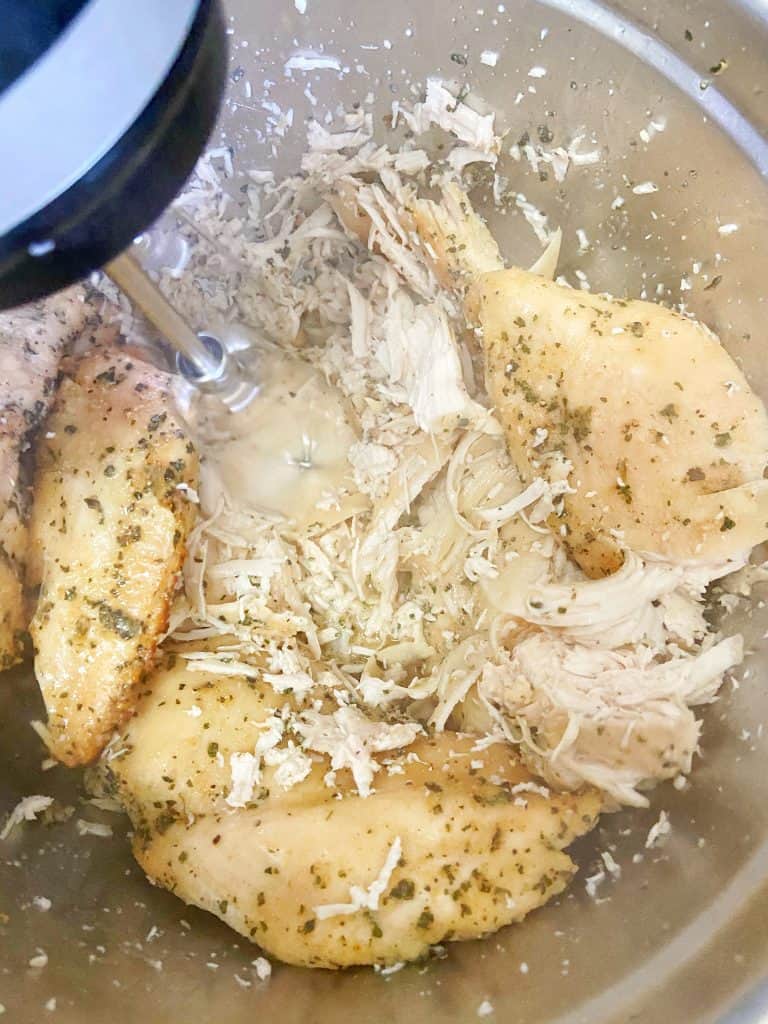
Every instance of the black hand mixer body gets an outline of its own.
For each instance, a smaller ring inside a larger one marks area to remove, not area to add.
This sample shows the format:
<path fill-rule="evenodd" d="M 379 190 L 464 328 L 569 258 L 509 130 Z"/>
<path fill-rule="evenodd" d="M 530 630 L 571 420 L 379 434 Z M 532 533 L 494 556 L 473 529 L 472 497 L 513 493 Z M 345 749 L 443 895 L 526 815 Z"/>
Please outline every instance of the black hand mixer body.
<path fill-rule="evenodd" d="M 190 173 L 213 128 L 224 88 L 227 63 L 226 31 L 219 0 L 0 0 L 0 309 L 14 306 L 57 290 L 101 266 L 125 249 L 170 203 Z"/>

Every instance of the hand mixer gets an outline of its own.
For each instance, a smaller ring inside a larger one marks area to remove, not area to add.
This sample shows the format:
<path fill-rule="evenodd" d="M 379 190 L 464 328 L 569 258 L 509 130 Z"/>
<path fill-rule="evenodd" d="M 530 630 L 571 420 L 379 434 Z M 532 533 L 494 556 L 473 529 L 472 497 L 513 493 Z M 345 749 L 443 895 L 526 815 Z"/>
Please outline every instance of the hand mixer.
<path fill-rule="evenodd" d="M 220 339 L 211 333 L 196 334 L 164 297 L 128 250 L 131 242 L 153 222 L 178 193 L 210 135 L 223 93 L 227 63 L 226 32 L 219 0 L 29 0 L 0 0 L 0 23 L 3 27 L 0 67 L 0 310 L 47 295 L 102 267 L 175 349 L 177 371 L 203 392 L 217 395 L 234 412 L 244 407 L 258 390 Z"/>
<path fill-rule="evenodd" d="M 126 251 L 109 262 L 103 269 L 113 281 L 133 302 L 175 350 L 177 371 L 191 384 L 203 393 L 216 396 L 234 413 L 243 410 L 258 392 L 258 386 L 245 375 L 243 367 L 218 336 L 207 331 L 196 334 L 180 314 L 168 301 L 134 257 Z"/>

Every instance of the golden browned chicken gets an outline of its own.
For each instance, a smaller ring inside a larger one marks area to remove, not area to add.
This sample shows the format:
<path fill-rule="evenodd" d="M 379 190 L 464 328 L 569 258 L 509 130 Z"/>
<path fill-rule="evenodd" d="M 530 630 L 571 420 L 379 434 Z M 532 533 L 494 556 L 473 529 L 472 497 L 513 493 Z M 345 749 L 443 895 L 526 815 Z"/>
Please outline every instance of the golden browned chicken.
<path fill-rule="evenodd" d="M 484 352 L 487 389 L 505 430 L 510 453 L 525 481 L 541 478 L 561 485 L 567 468 L 569 489 L 550 525 L 564 536 L 572 557 L 591 578 L 619 570 L 627 549 L 677 562 L 715 563 L 739 556 L 768 537 L 768 483 L 762 476 L 768 462 L 768 414 L 736 364 L 709 328 L 658 304 L 593 295 L 551 282 L 559 244 L 557 236 L 531 271 L 504 267 L 490 233 L 461 189 L 448 185 L 441 204 L 416 199 L 411 214 L 440 281 L 468 290 L 464 301 L 469 319 L 476 323 Z"/>
<path fill-rule="evenodd" d="M 40 587 L 39 602 L 30 628 L 35 647 L 35 670 L 48 712 L 48 740 L 52 754 L 67 764 L 87 763 L 97 757 L 112 732 L 132 706 L 135 687 L 150 664 L 158 641 L 165 627 L 194 512 L 184 488 L 197 485 L 197 458 L 193 447 L 172 410 L 166 374 L 116 351 L 97 350 L 84 358 L 64 377 L 38 449 L 31 531 L 33 557 L 29 567 L 29 584 Z"/>
<path fill-rule="evenodd" d="M 27 476 L 20 460 L 29 447 L 33 435 L 45 416 L 53 396 L 62 351 L 67 341 L 83 329 L 86 319 L 86 310 L 81 289 L 75 287 L 44 301 L 10 312 L 0 313 L 0 668 L 7 668 L 20 659 L 23 648 L 23 635 L 28 622 L 23 593 L 23 582 L 28 540 L 26 523 L 29 501 Z"/>
<path fill-rule="evenodd" d="M 262 681 L 189 669 L 181 651 L 150 679 L 131 721 L 110 746 L 103 763 L 114 790 L 128 808 L 135 827 L 134 854 L 151 879 L 187 901 L 210 911 L 284 961 L 305 966 L 336 967 L 416 959 L 436 942 L 476 937 L 518 920 L 562 890 L 575 869 L 564 848 L 595 823 L 601 801 L 594 791 L 556 795 L 537 783 L 504 744 L 487 745 L 454 733 L 418 738 L 406 749 L 375 755 L 372 794 L 361 797 L 350 767 L 338 767 L 328 779 L 333 764 L 357 764 L 370 736 L 394 731 L 390 745 L 409 741 L 397 731 L 417 726 L 365 726 L 355 708 L 302 711 Z"/>
<path fill-rule="evenodd" d="M 584 571 L 592 578 L 618 570 L 626 548 L 679 562 L 719 562 L 743 553 L 768 537 L 768 482 L 762 479 L 768 459 L 768 415 L 739 368 L 711 332 L 702 325 L 662 306 L 640 301 L 614 299 L 573 291 L 518 268 L 484 275 L 475 284 L 489 392 L 503 422 L 511 455 L 526 479 L 549 476 L 553 453 L 560 453 L 572 465 L 562 515 L 552 526 L 564 525 L 569 551 Z"/>

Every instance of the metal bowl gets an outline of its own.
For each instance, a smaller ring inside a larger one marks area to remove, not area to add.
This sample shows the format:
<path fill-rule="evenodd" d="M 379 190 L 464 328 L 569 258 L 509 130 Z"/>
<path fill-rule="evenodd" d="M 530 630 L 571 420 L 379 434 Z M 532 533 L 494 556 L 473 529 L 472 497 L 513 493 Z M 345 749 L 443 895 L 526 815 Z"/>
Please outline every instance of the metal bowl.
<path fill-rule="evenodd" d="M 613 815 L 575 849 L 581 870 L 569 893 L 528 920 L 482 942 L 451 946 L 447 957 L 385 978 L 368 971 L 312 972 L 276 966 L 271 982 L 260 984 L 250 963 L 258 952 L 211 918 L 150 887 L 132 862 L 119 819 L 80 805 L 80 779 L 60 767 L 41 773 L 42 747 L 27 723 L 43 712 L 28 669 L 8 676 L 0 689 L 1 812 L 29 793 L 49 793 L 78 808 L 67 823 L 25 826 L 0 845 L 0 995 L 10 1021 L 207 1022 L 372 1022 L 472 1022 L 486 999 L 504 1024 L 699 1021 L 757 1021 L 768 1002 L 756 987 L 768 970 L 768 773 L 763 769 L 768 696 L 763 684 L 768 616 L 758 594 L 751 607 L 735 610 L 733 627 L 743 629 L 752 652 L 738 678 L 706 712 L 702 748 L 689 792 L 663 785 L 653 794 L 651 810 Z M 763 396 L 768 398 L 768 363 L 763 352 L 768 145 L 760 133 L 768 124 L 768 12 L 762 0 L 628 0 L 602 5 L 592 0 L 423 0 L 422 4 L 305 0 L 245 0 L 230 0 L 233 72 L 220 136 L 234 151 L 233 197 L 239 198 L 240 172 L 253 167 L 292 171 L 304 144 L 303 121 L 343 105 L 370 101 L 379 120 L 393 100 L 420 91 L 428 74 L 468 84 L 498 112 L 512 142 L 525 134 L 557 146 L 583 133 L 602 148 L 599 165 L 571 168 L 565 181 L 541 180 L 526 164 L 507 159 L 502 173 L 565 230 L 563 272 L 584 271 L 593 288 L 654 297 L 659 284 L 667 301 L 680 301 L 717 330 Z M 508 257 L 525 264 L 539 248 L 521 215 L 513 213 L 492 220 Z M 621 866 L 621 879 L 601 883 L 593 900 L 583 885 L 600 851 L 609 849 Z M 336 58 L 340 69 L 285 72 L 289 56 L 310 52 Z M 647 851 L 644 838 L 662 808 L 670 814 L 672 832 L 663 848 Z M 114 840 L 77 834 L 77 817 L 116 821 Z M 40 948 L 48 955 L 47 967 L 28 967 Z M 484 49 L 499 53 L 495 68 L 480 62 Z M 659 190 L 638 195 L 632 187 L 650 180 Z M 578 228 L 587 233 L 589 249 L 579 252 Z M 52 902 L 46 912 L 32 901 L 41 895 Z M 530 77 L 532 66 L 547 69 L 544 77 Z"/>

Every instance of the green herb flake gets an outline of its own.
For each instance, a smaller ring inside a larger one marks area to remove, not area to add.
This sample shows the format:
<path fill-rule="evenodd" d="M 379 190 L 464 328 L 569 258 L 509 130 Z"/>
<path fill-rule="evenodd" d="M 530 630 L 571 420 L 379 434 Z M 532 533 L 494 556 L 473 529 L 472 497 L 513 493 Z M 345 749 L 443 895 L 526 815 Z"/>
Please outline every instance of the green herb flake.
<path fill-rule="evenodd" d="M 580 443 L 585 440 L 590 434 L 592 430 L 592 416 L 593 410 L 591 406 L 584 406 L 572 409 L 568 413 L 567 422 L 575 440 Z"/>
<path fill-rule="evenodd" d="M 531 404 L 537 403 L 539 399 L 538 395 L 533 387 L 526 381 L 518 378 L 517 378 L 514 381 L 515 385 L 522 395 L 525 401 Z"/>
<path fill-rule="evenodd" d="M 115 633 L 122 639 L 132 639 L 142 631 L 142 623 L 119 609 L 113 608 L 106 604 L 100 604 L 98 613 L 99 621 L 103 627 Z"/>
<path fill-rule="evenodd" d="M 140 525 L 135 524 L 128 527 L 117 535 L 116 539 L 120 547 L 124 547 L 140 540 L 142 536 L 142 529 Z"/>
<path fill-rule="evenodd" d="M 413 898 L 415 893 L 415 885 L 413 881 L 409 879 L 402 879 L 391 889 L 389 894 L 391 898 L 401 900 L 409 900 Z"/>

